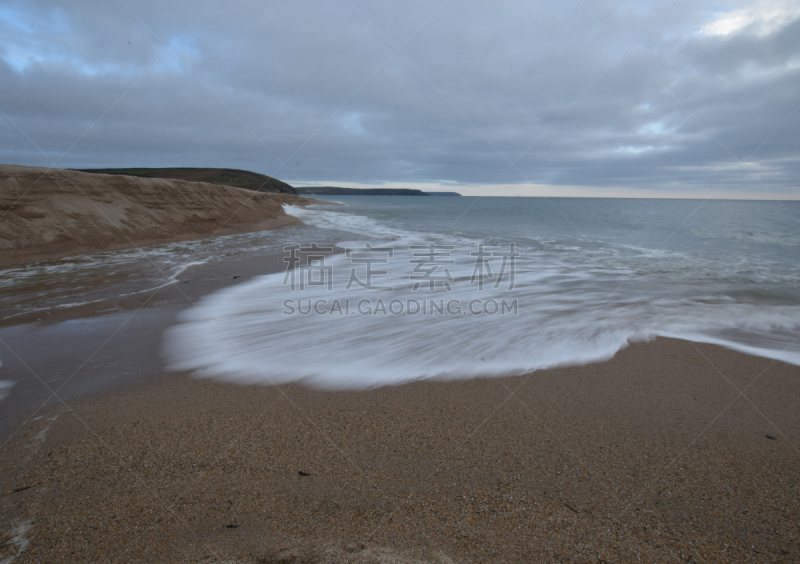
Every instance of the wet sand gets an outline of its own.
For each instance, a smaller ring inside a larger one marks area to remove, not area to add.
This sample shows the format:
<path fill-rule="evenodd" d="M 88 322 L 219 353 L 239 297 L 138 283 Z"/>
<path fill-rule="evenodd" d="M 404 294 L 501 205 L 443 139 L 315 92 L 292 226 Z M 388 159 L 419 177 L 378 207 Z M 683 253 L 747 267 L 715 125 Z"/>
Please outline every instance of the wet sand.
<path fill-rule="evenodd" d="M 243 283 L 255 276 L 279 271 L 285 268 L 282 255 L 260 255 L 233 260 L 221 260 L 191 267 L 184 271 L 177 283 L 101 300 L 81 306 L 37 312 L 9 317 L 0 310 L 0 354 L 3 364 L 0 370 L 0 379 L 16 382 L 0 405 L 0 442 L 4 441 L 30 416 L 30 412 L 47 403 L 75 398 L 94 393 L 159 379 L 162 370 L 161 341 L 163 332 L 175 323 L 180 312 L 190 308 L 200 299 L 218 289 Z"/>
<path fill-rule="evenodd" d="M 800 368 L 711 346 L 668 339 L 633 345 L 606 363 L 549 370 L 514 378 L 418 383 L 361 392 L 319 392 L 299 386 L 236 386 L 162 371 L 158 357 L 159 333 L 173 322 L 175 313 L 211 290 L 276 266 L 265 261 L 246 273 L 244 264 L 209 264 L 185 276 L 190 282 L 160 289 L 117 334 L 71 379 L 70 363 L 79 363 L 95 338 L 76 330 L 71 341 L 58 334 L 55 348 L 40 347 L 24 353 L 32 369 L 44 375 L 60 370 L 69 381 L 56 400 L 36 412 L 21 410 L 7 420 L 9 430 L 0 465 L 0 494 L 0 524 L 0 560 L 26 548 L 16 562 L 603 562 L 798 562 L 800 553 Z M 82 312 L 73 320 L 107 336 L 109 313 Z M 324 362 L 327 343 L 319 343 L 314 358 L 298 358 L 298 362 Z M 3 353 L 4 370 L 22 370 L 24 366 Z M 23 330 L 44 332 L 64 325 L 41 323 Z M 132 312 L 132 304 L 117 304 L 116 316 Z M 21 344 L 22 327 L 7 327 L 0 334 L 16 331 Z M 5 411 L 14 394 L 0 404 Z"/>

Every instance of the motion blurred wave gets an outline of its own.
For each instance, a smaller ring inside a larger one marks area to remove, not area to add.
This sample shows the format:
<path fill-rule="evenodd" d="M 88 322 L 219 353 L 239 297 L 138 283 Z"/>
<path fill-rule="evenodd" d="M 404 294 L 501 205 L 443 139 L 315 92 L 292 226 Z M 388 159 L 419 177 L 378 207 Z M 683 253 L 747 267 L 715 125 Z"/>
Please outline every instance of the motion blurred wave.
<path fill-rule="evenodd" d="M 458 202 L 422 202 L 415 198 L 341 198 L 348 206 L 335 209 L 287 208 L 287 212 L 318 229 L 319 242 L 335 242 L 349 252 L 317 257 L 296 270 L 264 276 L 208 296 L 165 336 L 165 352 L 170 368 L 233 382 L 275 384 L 298 381 L 320 388 L 361 389 L 425 379 L 452 379 L 520 374 L 547 367 L 594 362 L 610 358 L 629 343 L 664 336 L 707 342 L 800 365 L 800 305 L 798 242 L 781 235 L 794 232 L 792 209 L 785 218 L 760 202 L 707 202 L 705 209 L 696 202 L 586 200 L 547 202 L 538 199 L 460 198 Z M 365 257 L 381 257 L 370 265 L 375 274 L 367 281 Z M 510 269 L 510 251 L 518 253 Z"/>

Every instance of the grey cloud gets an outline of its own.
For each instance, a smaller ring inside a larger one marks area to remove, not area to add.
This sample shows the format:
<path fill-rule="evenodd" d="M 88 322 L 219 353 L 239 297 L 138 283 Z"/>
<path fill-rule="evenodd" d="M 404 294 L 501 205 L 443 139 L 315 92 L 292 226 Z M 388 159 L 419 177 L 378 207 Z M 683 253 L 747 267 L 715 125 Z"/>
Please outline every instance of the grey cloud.
<path fill-rule="evenodd" d="M 714 189 L 769 136 L 748 163 L 757 176 L 735 173 L 723 187 L 737 189 L 797 190 L 799 114 L 774 131 L 796 107 L 800 86 L 800 11 L 766 34 L 751 25 L 724 36 L 700 33 L 714 16 L 700 3 L 641 2 L 630 6 L 606 2 L 448 2 L 442 6 L 425 2 L 394 3 L 305 1 L 288 3 L 220 2 L 173 48 L 182 65 L 169 54 L 147 71 L 166 51 L 162 43 L 170 47 L 214 3 L 125 1 L 136 18 L 118 2 L 32 2 L 7 3 L 0 13 L 0 108 L 54 161 L 107 112 L 58 164 L 62 166 L 219 166 L 243 168 L 274 175 L 293 184 L 318 181 L 377 183 L 385 182 L 538 183 L 692 191 Z M 0 161 L 41 166 L 47 162 L 8 121 L 0 128 Z"/>

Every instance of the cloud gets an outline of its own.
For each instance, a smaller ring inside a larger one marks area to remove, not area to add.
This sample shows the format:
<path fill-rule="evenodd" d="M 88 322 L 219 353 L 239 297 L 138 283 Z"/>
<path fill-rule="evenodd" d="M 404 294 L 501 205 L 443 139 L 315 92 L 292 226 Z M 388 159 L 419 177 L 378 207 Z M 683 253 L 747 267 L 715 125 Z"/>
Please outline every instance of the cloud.
<path fill-rule="evenodd" d="M 729 36 L 743 32 L 753 33 L 762 36 L 770 35 L 788 23 L 800 17 L 800 5 L 790 0 L 767 0 L 758 2 L 742 7 L 734 7 L 716 10 L 710 22 L 703 26 L 701 33 L 705 35 Z"/>
<path fill-rule="evenodd" d="M 625 5 L 597 0 L 575 3 L 481 2 L 475 1 L 386 3 L 374 1 L 263 3 L 247 0 L 234 3 L 77 0 L 68 4 L 33 0 L 7 3 L 0 11 L 0 109 L 9 117 L 0 130 L 0 161 L 48 166 L 39 149 L 61 166 L 218 166 L 243 168 L 269 174 L 294 184 L 482 186 L 560 186 L 602 195 L 616 193 L 782 193 L 798 192 L 800 112 L 795 112 L 800 84 L 800 10 L 795 2 L 777 1 L 715 5 L 654 1 Z"/>

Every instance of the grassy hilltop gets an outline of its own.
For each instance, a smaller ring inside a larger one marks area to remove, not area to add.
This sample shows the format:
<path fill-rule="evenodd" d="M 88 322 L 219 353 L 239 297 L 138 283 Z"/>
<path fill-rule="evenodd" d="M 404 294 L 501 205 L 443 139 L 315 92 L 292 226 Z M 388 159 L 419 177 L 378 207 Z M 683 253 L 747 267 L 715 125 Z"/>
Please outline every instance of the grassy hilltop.
<path fill-rule="evenodd" d="M 236 169 L 210 168 L 110 168 L 106 169 L 75 169 L 80 172 L 132 176 L 144 178 L 153 178 L 176 179 L 195 182 L 204 182 L 212 184 L 230 186 L 270 193 L 277 193 L 296 194 L 295 190 L 291 185 L 274 178 L 254 172 Z"/>

